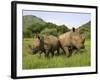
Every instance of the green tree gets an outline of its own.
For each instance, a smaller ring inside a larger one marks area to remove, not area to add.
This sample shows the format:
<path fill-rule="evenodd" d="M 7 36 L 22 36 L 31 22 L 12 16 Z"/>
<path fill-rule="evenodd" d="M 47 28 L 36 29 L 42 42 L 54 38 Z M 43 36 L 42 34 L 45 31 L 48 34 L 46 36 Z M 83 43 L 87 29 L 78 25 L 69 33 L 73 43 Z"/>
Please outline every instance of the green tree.
<path fill-rule="evenodd" d="M 27 29 L 23 31 L 23 36 L 24 38 L 28 38 L 32 37 L 32 32 L 29 30 Z"/>
<path fill-rule="evenodd" d="M 58 35 L 62 34 L 69 31 L 70 30 L 66 27 L 68 26 L 62 25 L 58 26 L 57 29 Z"/>
<path fill-rule="evenodd" d="M 57 33 L 57 29 L 55 28 L 50 28 L 52 29 L 46 28 L 43 30 L 42 30 L 40 34 L 45 35 L 52 35 L 57 36 L 58 34 Z"/>

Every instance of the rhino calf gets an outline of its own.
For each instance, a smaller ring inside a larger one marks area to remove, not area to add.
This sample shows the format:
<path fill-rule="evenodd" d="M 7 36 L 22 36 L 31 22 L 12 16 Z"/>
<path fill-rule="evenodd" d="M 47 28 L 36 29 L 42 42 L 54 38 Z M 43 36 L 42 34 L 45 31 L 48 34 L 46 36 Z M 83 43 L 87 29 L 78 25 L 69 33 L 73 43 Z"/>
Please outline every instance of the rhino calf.
<path fill-rule="evenodd" d="M 54 54 L 54 53 L 56 50 L 59 55 L 59 43 L 58 38 L 52 35 L 47 35 L 49 36 L 44 36 L 42 39 L 41 36 L 38 36 L 38 40 L 39 39 L 41 44 L 44 44 L 42 45 L 45 51 L 45 56 L 48 57 L 50 56 L 50 53 L 53 58 Z"/>
<path fill-rule="evenodd" d="M 58 55 L 59 53 L 59 45 L 58 38 L 52 35 L 45 36 L 47 35 L 43 36 L 37 35 L 33 40 L 32 46 L 29 46 L 29 47 L 32 51 L 33 54 L 36 54 L 38 51 L 40 55 L 40 57 L 43 52 L 45 55 L 45 57 L 49 57 L 51 55 L 53 58 L 54 54 L 54 53 L 56 50 Z"/>
<path fill-rule="evenodd" d="M 32 52 L 30 53 L 34 54 L 39 53 L 41 58 L 41 54 L 44 53 L 45 53 L 44 47 L 43 46 L 43 42 L 38 39 L 36 35 L 33 39 L 33 41 L 31 45 L 29 45 L 29 49 L 30 48 Z M 41 36 L 41 38 L 42 38 L 42 37 Z"/>

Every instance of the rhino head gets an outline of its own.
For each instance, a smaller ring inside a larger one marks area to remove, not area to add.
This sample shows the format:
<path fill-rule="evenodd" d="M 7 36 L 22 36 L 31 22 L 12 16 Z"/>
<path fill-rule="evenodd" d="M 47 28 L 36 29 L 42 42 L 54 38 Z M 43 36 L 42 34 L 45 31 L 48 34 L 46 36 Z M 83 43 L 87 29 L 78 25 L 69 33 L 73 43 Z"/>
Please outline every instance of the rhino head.
<path fill-rule="evenodd" d="M 72 44 L 75 48 L 80 49 L 84 49 L 85 47 L 84 42 L 85 44 L 85 35 L 84 34 L 80 34 L 80 31 L 78 27 L 78 29 L 72 28 L 71 36 Z"/>

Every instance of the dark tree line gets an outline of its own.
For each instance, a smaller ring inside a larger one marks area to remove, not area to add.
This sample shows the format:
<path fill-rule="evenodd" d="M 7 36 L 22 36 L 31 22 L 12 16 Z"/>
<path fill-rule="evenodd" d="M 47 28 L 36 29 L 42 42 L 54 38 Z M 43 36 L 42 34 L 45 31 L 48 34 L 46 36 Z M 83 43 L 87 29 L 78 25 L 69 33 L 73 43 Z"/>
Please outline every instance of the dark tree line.
<path fill-rule="evenodd" d="M 49 22 L 44 24 L 34 23 L 25 29 L 23 29 L 23 36 L 24 38 L 28 38 L 33 37 L 35 34 L 46 35 L 44 34 L 49 35 L 59 36 L 59 35 L 68 31 L 70 30 L 66 27 L 68 26 L 62 25 L 59 26 L 57 25 Z"/>

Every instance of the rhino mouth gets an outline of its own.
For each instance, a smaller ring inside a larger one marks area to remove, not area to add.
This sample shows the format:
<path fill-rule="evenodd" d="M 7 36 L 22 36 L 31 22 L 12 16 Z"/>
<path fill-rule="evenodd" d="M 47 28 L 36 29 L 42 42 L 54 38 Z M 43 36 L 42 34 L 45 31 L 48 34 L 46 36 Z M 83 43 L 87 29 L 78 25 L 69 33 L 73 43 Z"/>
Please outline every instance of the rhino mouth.
<path fill-rule="evenodd" d="M 85 46 L 83 46 L 79 48 L 78 48 L 74 46 L 72 46 L 72 50 L 79 50 L 77 51 L 85 49 Z"/>
<path fill-rule="evenodd" d="M 38 48 L 34 49 L 33 47 L 32 52 L 33 53 L 35 54 L 39 51 Z"/>

